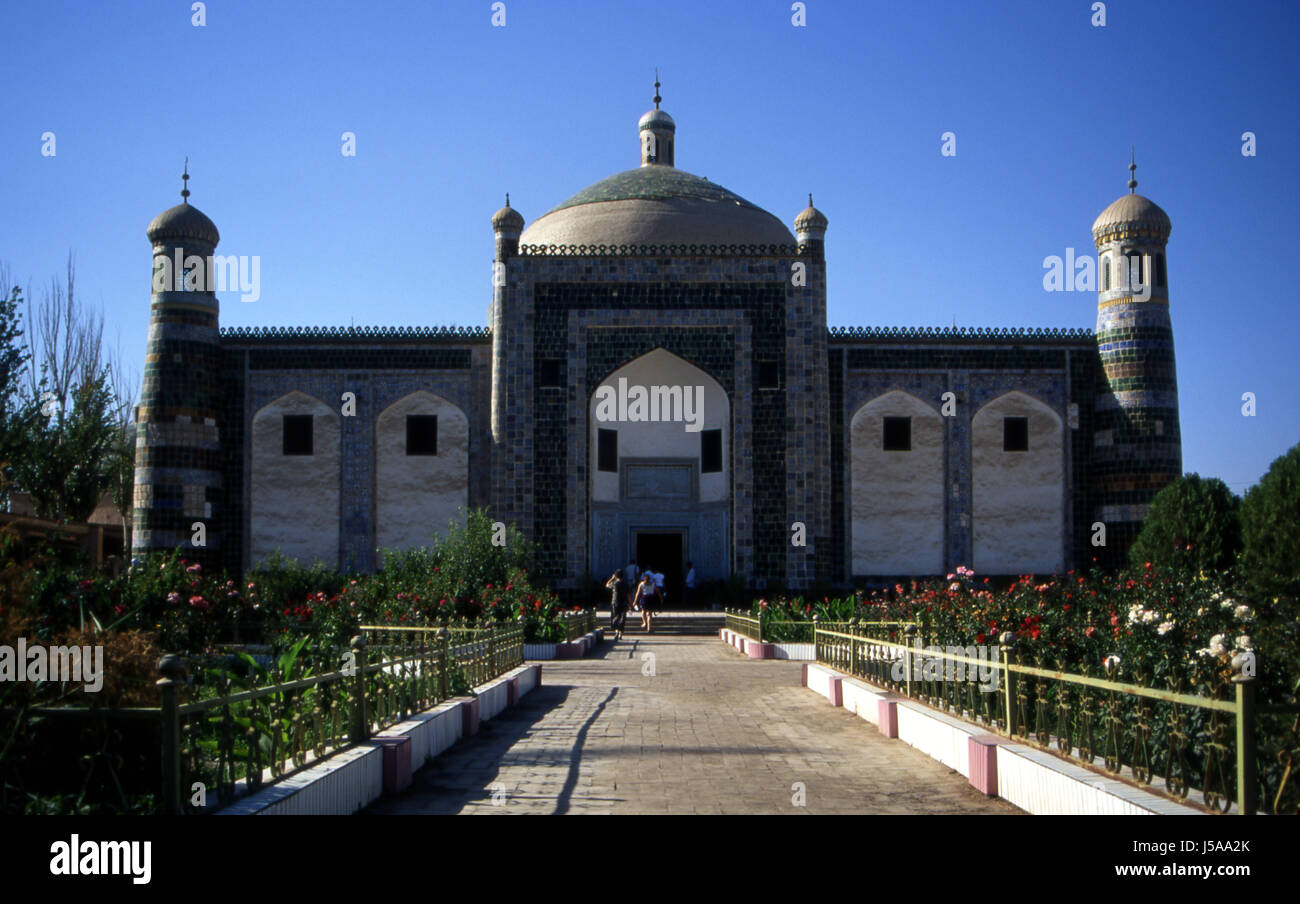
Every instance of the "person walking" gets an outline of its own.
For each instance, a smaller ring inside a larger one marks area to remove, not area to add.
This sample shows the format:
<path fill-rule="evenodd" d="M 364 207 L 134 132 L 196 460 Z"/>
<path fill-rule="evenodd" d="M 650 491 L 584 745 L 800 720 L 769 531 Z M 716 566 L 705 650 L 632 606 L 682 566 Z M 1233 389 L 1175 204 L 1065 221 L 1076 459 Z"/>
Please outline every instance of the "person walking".
<path fill-rule="evenodd" d="M 687 561 L 686 565 L 687 569 L 687 573 L 684 582 L 684 604 L 687 610 L 693 610 L 695 603 L 695 591 L 696 577 L 693 562 Z"/>
<path fill-rule="evenodd" d="M 639 608 L 641 612 L 643 629 L 648 633 L 652 633 L 653 627 L 652 617 L 654 609 L 655 587 L 651 572 L 647 571 L 643 575 L 640 583 L 637 587 L 633 603 L 634 608 Z"/>
<path fill-rule="evenodd" d="M 621 640 L 626 617 L 628 599 L 620 573 L 616 569 L 604 586 L 611 590 L 611 627 L 614 632 L 616 642 Z"/>
<path fill-rule="evenodd" d="M 651 574 L 655 585 L 656 609 L 664 609 L 666 601 L 666 596 L 664 587 L 665 577 L 662 572 L 655 571 Z"/>

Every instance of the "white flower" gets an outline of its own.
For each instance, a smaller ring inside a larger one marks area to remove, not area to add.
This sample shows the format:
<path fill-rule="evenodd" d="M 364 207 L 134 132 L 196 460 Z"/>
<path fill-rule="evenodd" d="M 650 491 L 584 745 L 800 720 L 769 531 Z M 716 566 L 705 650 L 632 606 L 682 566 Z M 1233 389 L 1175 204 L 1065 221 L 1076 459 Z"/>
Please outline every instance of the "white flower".
<path fill-rule="evenodd" d="M 1114 653 L 1103 660 L 1103 666 L 1107 668 L 1119 666 L 1121 660 L 1119 656 Z"/>
<path fill-rule="evenodd" d="M 1242 604 L 1237 606 L 1234 610 L 1234 614 L 1238 619 L 1249 620 L 1254 617 L 1254 613 L 1252 609 L 1249 605 Z"/>
<path fill-rule="evenodd" d="M 1203 648 L 1198 650 L 1197 651 L 1197 655 L 1201 657 L 1210 657 L 1215 655 L 1210 648 Z"/>
<path fill-rule="evenodd" d="M 1157 631 L 1159 635 L 1164 635 L 1174 628 L 1176 622 L 1172 621 L 1166 621 L 1159 624 Z"/>
<path fill-rule="evenodd" d="M 1212 637 L 1210 643 L 1209 650 L 1211 654 L 1217 656 L 1226 652 L 1226 648 L 1224 644 L 1225 635 L 1221 634 L 1217 634 Z"/>
<path fill-rule="evenodd" d="M 1228 598 L 1223 598 L 1220 604 L 1221 609 L 1225 610 L 1232 609 L 1237 605 L 1234 599 Z"/>
<path fill-rule="evenodd" d="M 1153 610 L 1145 610 L 1142 615 L 1143 622 L 1146 624 L 1152 624 L 1158 622 L 1161 618 L 1161 614 Z"/>
<path fill-rule="evenodd" d="M 1204 612 L 1206 611 L 1204 607 L 1199 607 L 1197 610 L 1197 616 L 1202 616 L 1206 613 Z"/>
<path fill-rule="evenodd" d="M 1252 649 L 1251 644 L 1251 636 L 1243 634 L 1237 637 L 1235 643 L 1235 648 L 1239 650 L 1248 651 Z"/>

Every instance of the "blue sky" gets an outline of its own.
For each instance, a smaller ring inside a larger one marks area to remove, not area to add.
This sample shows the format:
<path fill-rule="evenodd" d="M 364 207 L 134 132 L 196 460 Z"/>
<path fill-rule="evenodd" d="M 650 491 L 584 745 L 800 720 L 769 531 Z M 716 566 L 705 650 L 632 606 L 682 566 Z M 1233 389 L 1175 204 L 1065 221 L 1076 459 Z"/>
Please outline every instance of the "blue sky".
<path fill-rule="evenodd" d="M 1180 386 L 1185 470 L 1221 477 L 1240 493 L 1300 437 L 1300 412 L 1294 399 L 1297 291 L 1287 271 L 1300 238 L 1295 36 L 1300 3 L 1109 2 L 1105 28 L 1091 26 L 1091 1 L 846 3 L 807 0 L 806 28 L 791 25 L 791 2 L 578 2 L 506 0 L 506 26 L 493 28 L 491 2 L 252 2 L 211 0 L 204 27 L 193 27 L 190 2 L 5 4 L 0 13 L 7 48 L 0 61 L 0 188 L 8 209 L 0 229 L 0 256 L 23 285 L 48 283 L 74 252 L 82 297 L 104 307 L 110 337 L 139 371 L 144 359 L 151 266 L 145 229 L 152 216 L 177 202 L 182 162 L 189 155 L 193 203 L 218 223 L 222 253 L 261 256 L 261 300 L 222 295 L 222 325 L 484 324 L 491 291 L 491 217 L 506 193 L 529 222 L 580 189 L 638 161 L 636 119 L 651 106 L 653 67 L 661 68 L 663 106 L 678 122 L 676 165 L 727 187 L 790 222 L 812 193 L 827 218 L 831 325 L 1094 326 L 1095 294 L 1043 291 L 1044 257 L 1093 251 L 1089 230 L 1095 215 L 1125 191 L 1130 144 L 1136 146 L 1139 190 L 1165 208 L 1174 223 L 1167 259 Z M 956 133 L 957 156 L 940 155 L 941 133 Z M 1257 417 L 1242 417 L 1242 393 L 1256 393 Z M 356 157 L 340 154 L 343 131 L 356 133 Z M 1241 155 L 1244 131 L 1256 134 L 1257 156 Z M 45 131 L 56 133 L 56 156 L 40 155 Z"/>

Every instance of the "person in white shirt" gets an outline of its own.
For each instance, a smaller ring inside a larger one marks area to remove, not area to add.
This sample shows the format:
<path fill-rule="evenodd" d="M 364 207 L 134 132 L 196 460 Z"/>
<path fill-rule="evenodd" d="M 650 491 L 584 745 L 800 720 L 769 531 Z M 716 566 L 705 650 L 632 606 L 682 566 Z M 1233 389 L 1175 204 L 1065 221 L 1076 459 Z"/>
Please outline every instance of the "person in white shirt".
<path fill-rule="evenodd" d="M 648 633 L 652 633 L 652 616 L 654 608 L 655 584 L 651 573 L 647 571 L 643 575 L 640 583 L 637 587 L 633 601 L 633 609 L 639 606 L 642 616 L 642 627 Z"/>
<path fill-rule="evenodd" d="M 684 582 L 684 604 L 688 610 L 694 608 L 696 576 L 693 562 L 688 561 L 686 564 L 688 570 Z"/>
<path fill-rule="evenodd" d="M 662 609 L 665 602 L 664 582 L 665 578 L 663 572 L 653 572 L 652 575 L 654 581 L 655 587 L 656 602 L 655 609 Z"/>

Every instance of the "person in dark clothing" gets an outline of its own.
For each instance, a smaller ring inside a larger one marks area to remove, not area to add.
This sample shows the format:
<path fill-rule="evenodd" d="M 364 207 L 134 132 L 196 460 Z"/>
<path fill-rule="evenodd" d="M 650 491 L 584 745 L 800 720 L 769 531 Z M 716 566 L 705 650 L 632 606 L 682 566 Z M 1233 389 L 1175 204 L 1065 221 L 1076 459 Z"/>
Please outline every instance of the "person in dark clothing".
<path fill-rule="evenodd" d="M 624 591 L 622 578 L 619 572 L 615 571 L 606 583 L 606 587 L 611 590 L 611 626 L 615 633 L 615 641 L 621 640 L 627 611 L 627 597 Z"/>

